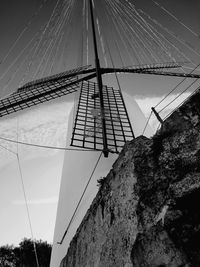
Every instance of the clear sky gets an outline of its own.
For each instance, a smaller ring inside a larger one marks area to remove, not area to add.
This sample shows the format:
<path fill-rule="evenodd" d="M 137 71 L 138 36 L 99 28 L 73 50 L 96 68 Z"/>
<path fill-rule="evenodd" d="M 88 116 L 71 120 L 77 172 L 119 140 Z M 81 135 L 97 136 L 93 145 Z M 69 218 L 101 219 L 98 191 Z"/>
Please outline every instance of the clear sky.
<path fill-rule="evenodd" d="M 1 89 L 0 96 L 6 95 L 18 87 L 21 81 L 27 82 L 32 77 L 27 74 L 24 80 L 24 74 L 31 68 L 35 70 L 41 56 L 45 58 L 44 49 L 40 49 L 40 54 L 35 55 L 35 61 L 27 53 L 22 53 L 25 46 L 37 32 L 41 34 L 58 0 L 0 0 L 0 32 L 1 36 L 0 51 L 0 85 Z M 58 196 L 63 160 L 63 152 L 18 146 L 19 152 L 33 229 L 34 237 L 52 242 Z M 1 119 L 0 136 L 16 139 L 18 135 L 20 140 L 32 143 L 60 146 L 65 146 L 68 116 L 72 101 L 66 97 L 50 104 L 46 104 L 13 116 Z M 0 223 L 0 245 L 8 243 L 18 244 L 23 237 L 30 237 L 30 232 L 16 157 L 10 152 L 0 149 L 0 211 L 2 215 Z M 191 30 L 198 35 L 200 34 L 200 2 L 196 0 L 189 1 L 185 0 L 157 0 L 158 6 L 151 0 L 130 0 L 129 2 L 134 3 L 138 10 L 141 9 L 162 24 L 191 45 L 198 48 L 200 44 L 199 38 L 192 34 Z M 120 76 L 121 85 L 135 98 L 145 114 L 148 115 L 151 106 L 155 106 L 159 99 L 181 80 L 177 79 L 156 76 L 138 75 L 124 77 Z M 58 43 L 63 53 L 56 52 L 56 47 L 52 50 L 58 59 L 53 65 L 52 74 L 75 66 L 80 59 L 80 55 L 73 52 L 79 48 L 82 27 L 79 19 L 80 11 L 78 2 L 73 12 L 78 11 L 75 16 L 76 22 L 71 33 L 67 29 L 59 34 L 65 33 L 73 39 L 74 43 L 63 39 Z M 50 73 L 48 68 L 53 60 L 53 55 L 50 55 L 46 66 L 44 60 L 36 76 L 37 79 L 42 74 Z M 184 47 L 183 51 L 198 64 L 200 59 L 194 52 Z M 16 152 L 17 146 L 1 141 L 0 145 Z M 98 16 L 103 16 L 103 10 L 101 10 L 101 1 L 97 0 L 96 7 L 99 11 Z M 160 6 L 164 7 L 174 15 L 175 19 L 164 11 Z M 183 46 L 175 41 L 175 45 L 180 48 Z M 52 40 L 58 36 L 53 31 Z M 105 34 L 109 34 L 110 29 L 108 26 Z M 106 27 L 106 19 L 101 23 Z M 111 39 L 111 35 L 109 41 L 113 50 Z M 44 36 L 43 44 L 46 49 L 45 40 Z M 69 56 L 64 49 L 70 51 Z M 35 62 L 30 67 L 31 60 Z M 24 61 L 24 67 L 19 65 Z M 190 30 L 186 29 L 183 24 L 187 26 Z M 47 71 L 43 73 L 44 66 Z M 19 41 L 13 46 L 19 37 Z M 171 40 L 168 33 L 167 38 Z M 155 119 L 151 125 L 154 126 Z M 24 31 L 22 37 L 19 36 Z M 109 77 L 105 80 L 110 81 Z M 189 96 L 185 93 L 184 97 Z M 66 3 L 71 1 L 62 1 Z"/>

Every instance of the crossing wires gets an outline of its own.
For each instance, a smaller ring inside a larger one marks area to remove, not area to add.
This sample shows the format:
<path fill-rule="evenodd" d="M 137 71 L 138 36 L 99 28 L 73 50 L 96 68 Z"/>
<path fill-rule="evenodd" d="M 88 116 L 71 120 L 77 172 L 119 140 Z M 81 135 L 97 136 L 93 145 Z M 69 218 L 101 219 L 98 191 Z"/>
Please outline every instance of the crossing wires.
<path fill-rule="evenodd" d="M 28 222 L 30 230 L 32 240 L 33 244 L 33 249 L 35 257 L 36 265 L 38 267 L 40 267 L 38 255 L 36 244 L 34 236 L 32 224 L 31 219 L 30 212 L 28 204 L 27 193 L 26 195 L 26 190 L 24 182 L 23 174 L 22 170 L 21 163 L 18 151 L 18 148 L 16 153 L 12 150 L 5 147 L 1 145 L 0 146 L 3 150 L 4 149 L 9 152 L 15 156 L 18 164 L 20 179 L 22 187 L 23 194 L 24 198 L 25 204 L 28 220 Z"/>

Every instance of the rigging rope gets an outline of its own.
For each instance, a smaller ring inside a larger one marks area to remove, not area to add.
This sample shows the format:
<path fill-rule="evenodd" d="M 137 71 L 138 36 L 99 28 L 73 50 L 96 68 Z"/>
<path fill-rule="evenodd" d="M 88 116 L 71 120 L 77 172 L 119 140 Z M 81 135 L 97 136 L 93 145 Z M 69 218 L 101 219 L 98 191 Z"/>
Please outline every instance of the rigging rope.
<path fill-rule="evenodd" d="M 167 56 L 173 60 L 171 61 L 176 61 L 175 58 L 172 57 L 171 53 L 170 53 L 165 45 L 159 37 L 151 28 L 144 18 L 141 16 L 137 10 L 134 5 L 127 0 L 125 1 L 129 3 L 129 7 L 130 11 L 132 8 L 133 10 L 139 19 L 136 19 L 135 21 L 139 20 L 138 21 L 138 22 L 141 21 L 140 23 L 141 23 L 146 27 L 146 31 L 150 38 L 154 38 L 152 39 L 156 42 L 160 49 L 162 49 Z M 149 34 L 148 32 L 149 29 Z"/>
<path fill-rule="evenodd" d="M 187 89 L 185 89 L 172 100 L 157 113 L 159 113 L 163 111 L 165 109 L 178 98 L 185 92 L 195 83 L 197 83 L 195 82 L 199 79 L 198 78 L 196 79 L 187 87 L 185 88 Z"/>
<path fill-rule="evenodd" d="M 0 76 L 0 80 L 2 80 L 11 68 L 17 61 L 28 47 L 29 47 L 38 34 L 37 32 L 34 36 L 27 44 L 21 51 L 17 57 L 15 59 L 9 66 L 4 73 Z"/>
<path fill-rule="evenodd" d="M 39 59 L 35 72 L 33 76 L 35 77 L 39 74 L 41 77 L 46 71 L 49 75 L 52 74 L 53 69 L 56 59 L 57 59 L 58 51 L 64 41 L 64 29 L 69 21 L 71 24 L 71 17 L 74 0 L 73 0 L 66 2 L 61 1 L 63 0 L 58 0 L 47 23 L 39 41 L 38 45 L 35 51 L 35 56 L 36 54 Z M 40 69 L 42 65 L 44 65 L 43 70 L 41 73 Z M 59 50 L 61 51 L 62 49 L 64 54 L 64 45 L 63 48 Z M 55 48 L 57 53 L 53 53 Z M 44 53 L 41 49 L 45 49 Z M 70 30 L 71 31 L 71 27 L 68 27 Z M 47 70 L 47 69 L 49 69 L 49 74 Z M 60 37 L 60 35 L 61 31 L 62 33 Z"/>
<path fill-rule="evenodd" d="M 185 78 L 176 85 L 167 95 L 164 96 L 166 97 L 164 97 L 158 102 L 154 108 L 155 108 L 163 102 L 170 94 L 176 90 L 178 86 L 182 84 L 187 78 L 186 76 Z M 200 62 L 199 64 L 188 74 L 192 74 L 192 72 L 193 72 L 200 66 Z"/>
<path fill-rule="evenodd" d="M 19 77 L 20 70 L 26 62 L 27 61 L 28 61 L 28 65 L 25 69 L 24 72 L 22 69 L 21 71 L 24 73 L 18 84 L 17 88 L 21 87 L 24 83 L 25 79 L 29 72 L 33 61 L 33 55 L 35 48 L 37 45 L 37 41 L 36 39 L 32 46 L 29 50 L 27 54 L 21 62 L 16 68 L 16 69 L 13 73 L 10 80 L 9 81 L 4 87 L 2 91 L 5 91 L 8 87 L 10 82 L 11 83 L 13 79 L 14 81 L 14 77 L 18 75 Z M 29 60 L 30 55 L 31 57 Z"/>
<path fill-rule="evenodd" d="M 38 257 L 36 246 L 35 239 L 34 241 L 33 229 L 31 221 L 30 213 L 28 205 L 27 197 L 26 193 L 25 188 L 23 177 L 21 165 L 19 157 L 19 154 L 18 153 L 16 154 L 17 158 L 18 164 L 20 175 L 21 182 L 22 186 L 23 192 L 26 208 L 27 213 L 28 217 L 29 226 L 30 228 L 31 234 L 34 250 L 35 257 L 36 261 L 37 267 L 40 267 Z"/>
<path fill-rule="evenodd" d="M 166 42 L 167 43 L 171 46 L 171 48 L 175 49 L 174 52 L 175 50 L 181 55 L 177 55 L 179 56 L 182 55 L 185 59 L 193 65 L 194 65 L 194 64 L 189 57 L 184 54 L 181 50 L 172 43 L 173 42 L 168 39 L 161 33 L 156 30 L 155 27 L 154 27 L 148 23 L 149 27 L 150 27 L 155 31 L 158 36 L 160 36 L 160 38 L 163 38 Z"/>
<path fill-rule="evenodd" d="M 13 151 L 1 145 L 0 146 L 1 147 L 6 150 L 15 155 L 18 163 L 18 165 L 20 177 L 22 188 L 24 198 L 25 202 L 26 209 L 27 213 L 29 226 L 30 228 L 31 236 L 33 244 L 35 258 L 37 267 L 40 267 L 38 257 L 37 248 L 36 250 L 36 245 L 33 233 L 33 229 L 31 221 L 30 213 L 28 205 L 27 197 L 25 188 L 23 176 L 22 171 L 20 160 L 18 152 L 16 153 Z"/>
<path fill-rule="evenodd" d="M 130 49 L 128 49 L 127 45 L 126 45 L 128 53 L 130 58 L 128 59 L 130 60 L 132 65 L 136 64 L 135 63 L 132 58 L 133 58 L 134 55 L 135 60 L 136 58 L 137 64 L 141 64 L 143 61 L 141 55 L 142 51 L 141 49 L 137 49 L 140 47 L 136 38 L 135 40 L 133 35 L 132 37 L 132 34 L 129 28 L 129 24 L 127 27 L 127 25 L 122 18 L 120 13 L 119 13 L 121 10 L 120 11 L 115 7 L 114 3 L 109 1 L 110 9 L 113 14 L 115 17 L 115 22 L 114 26 L 117 27 L 119 35 L 123 36 L 123 39 L 126 39 L 125 45 L 126 43 L 128 44 Z M 130 53 L 131 50 L 133 54 Z M 134 42 L 132 41 L 133 39 L 134 41 Z M 127 35 L 124 34 L 126 33 Z M 116 11 L 118 10 L 118 12 Z"/>
<path fill-rule="evenodd" d="M 96 19 L 98 31 L 101 45 L 102 50 L 105 64 L 106 69 L 108 66 L 108 62 L 107 61 L 105 47 L 102 34 L 101 31 L 98 18 Z"/>
<path fill-rule="evenodd" d="M 23 71 L 24 73 L 23 77 L 21 80 L 21 84 L 25 79 L 25 78 L 30 71 L 31 67 L 33 63 L 34 54 L 37 55 L 39 55 L 39 50 L 41 50 L 41 43 L 46 30 L 49 23 L 48 22 L 45 28 L 42 33 L 41 37 L 40 37 L 38 42 L 37 40 L 38 45 L 36 47 L 34 52 L 29 51 L 30 56 L 31 54 L 31 59 L 27 67 L 27 71 Z M 24 52 L 27 47 L 25 47 L 18 56 L 10 65 L 8 68 L 3 74 L 0 79 L 2 79 L 8 72 L 15 63 L 17 63 L 17 60 L 22 56 Z M 32 18 L 27 24 L 28 27 L 31 24 L 34 17 L 35 16 L 39 14 L 40 8 L 41 10 L 43 6 L 43 2 L 39 7 L 38 11 L 36 12 L 35 13 Z M 24 29 L 20 35 L 18 39 L 17 38 L 15 45 L 14 43 L 12 48 L 11 48 L 9 53 L 11 52 L 21 36 L 25 31 L 27 29 Z M 12 81 L 14 77 L 17 73 L 19 69 L 20 68 L 16 68 L 16 70 L 14 74 L 12 75 L 11 80 L 11 81 L 9 80 L 10 83 Z M 22 66 L 23 61 L 22 63 L 21 61 L 20 66 Z M 7 84 L 4 88 L 5 89 L 7 88 Z M 46 1 L 48 0 L 44 0 L 44 4 Z M 24 59 L 24 64 L 26 63 Z M 31 46 L 34 47 L 34 46 L 35 45 Z"/>
<path fill-rule="evenodd" d="M 165 32 L 169 34 L 171 36 L 176 39 L 185 46 L 191 49 L 187 43 L 176 34 L 171 31 L 156 20 L 154 19 L 141 9 L 138 9 L 138 10 L 141 14 L 145 16 L 153 23 L 159 27 Z M 171 43 L 172 47 L 179 51 L 180 54 L 182 55 L 190 62 L 194 65 L 195 65 L 185 54 L 168 39 L 162 34 L 155 29 L 155 27 L 154 27 L 148 23 L 149 26 L 161 36 L 162 36 L 162 38 L 166 40 L 166 41 Z M 197 50 L 195 50 L 196 54 L 200 56 L 200 55 Z"/>
<path fill-rule="evenodd" d="M 47 0 L 44 0 L 42 4 L 40 5 L 38 9 L 31 17 L 26 24 L 24 28 L 20 33 L 17 38 L 14 42 L 12 46 L 11 46 L 9 50 L 5 56 L 2 60 L 2 63 L 4 63 L 10 54 L 13 50 L 16 45 L 23 35 L 28 29 L 34 19 L 38 14 L 43 7 Z"/>
<path fill-rule="evenodd" d="M 172 49 L 173 44 L 165 38 L 166 39 L 163 40 L 160 38 L 161 34 L 156 31 L 139 13 L 136 9 L 133 4 L 132 4 L 128 1 L 121 3 L 111 2 L 112 7 L 110 9 L 112 8 L 116 14 L 117 15 L 121 17 L 120 21 L 122 25 L 118 25 L 118 27 L 123 27 L 126 32 L 128 27 L 128 33 L 126 33 L 133 36 L 130 38 L 134 38 L 134 42 L 138 42 L 137 39 L 140 41 L 143 47 L 143 50 L 137 48 L 138 52 L 136 53 L 145 53 L 147 57 L 147 52 L 144 51 L 147 50 L 149 54 L 153 58 L 157 61 L 158 53 L 159 51 L 155 50 L 155 53 L 152 49 L 159 49 L 165 53 L 159 55 L 163 60 L 166 56 L 174 61 L 176 61 L 173 55 L 172 56 L 172 52 L 168 52 L 169 48 L 166 43 L 163 42 L 165 41 L 170 44 L 170 45 Z M 133 27 L 132 23 L 133 19 L 135 23 Z M 113 7 L 114 5 L 117 6 L 117 10 Z M 134 37 L 133 34 L 134 34 L 138 35 Z M 177 47 L 176 50 L 178 51 Z M 137 29 L 138 33 L 136 31 Z M 181 53 L 180 50 L 179 53 Z"/>
<path fill-rule="evenodd" d="M 83 151 L 85 152 L 90 151 L 90 152 L 92 151 L 97 152 L 102 150 L 94 150 L 90 149 L 84 150 L 85 149 L 80 149 L 76 148 L 78 149 L 73 148 L 73 149 L 65 147 L 61 147 L 49 146 L 36 144 L 24 142 L 19 141 L 6 138 L 2 137 L 0 137 L 0 141 L 1 140 L 17 144 L 28 146 L 40 148 L 49 149 L 58 150 L 75 151 Z"/>
<path fill-rule="evenodd" d="M 60 63 L 63 61 L 64 57 L 62 59 L 62 53 L 64 56 L 64 53 L 68 50 L 67 48 L 69 45 L 69 40 L 71 40 L 71 34 L 73 27 L 73 10 L 77 9 L 75 5 L 79 5 L 77 4 L 79 3 L 74 0 L 72 0 L 64 3 L 68 6 L 65 6 L 65 11 L 64 9 L 63 13 L 61 9 L 60 19 L 57 23 L 58 25 L 56 30 L 54 36 L 56 36 L 54 44 L 52 50 L 53 52 L 53 49 L 56 49 L 56 51 L 53 55 L 53 59 L 51 65 L 49 74 L 52 74 L 55 62 L 59 62 L 60 59 Z M 59 41 L 59 38 L 62 31 L 63 39 L 62 37 Z M 66 32 L 65 29 L 65 28 L 67 28 Z M 68 56 L 70 53 L 67 54 L 67 55 Z M 66 61 L 66 56 L 65 59 Z"/>
<path fill-rule="evenodd" d="M 55 29 L 60 20 L 63 19 L 63 18 L 59 16 L 57 17 L 56 11 L 60 2 L 61 2 L 61 6 L 62 4 L 62 0 L 57 0 L 56 5 L 55 5 L 50 17 L 46 24 L 44 31 L 42 33 L 38 47 L 39 49 L 39 46 L 43 40 L 43 39 L 45 36 L 46 33 L 48 36 L 48 32 L 47 32 L 50 26 L 51 22 L 54 18 L 55 17 L 57 19 L 55 25 L 53 25 L 53 29 Z M 34 75 L 33 78 L 34 80 L 37 76 L 37 72 L 38 73 L 41 66 L 45 57 L 44 53 L 43 53 L 41 58 L 40 59 L 40 63 L 39 63 Z M 58 33 L 57 35 L 57 38 L 60 37 Z M 48 49 L 47 47 L 46 52 L 48 51 L 49 47 L 48 45 Z M 50 31 L 50 35 L 51 33 L 53 31 Z"/>
<path fill-rule="evenodd" d="M 17 153 L 12 150 L 11 150 L 7 148 L 2 145 L 0 145 L 0 147 L 15 155 L 17 155 Z"/>
<path fill-rule="evenodd" d="M 160 23 L 156 20 L 152 18 L 146 13 L 143 10 L 139 9 L 139 11 L 143 13 L 146 16 L 153 22 L 163 30 L 166 32 L 181 43 L 182 44 L 188 48 L 189 50 L 193 51 L 196 55 L 200 56 L 200 52 L 199 49 L 198 49 L 194 47 L 189 43 L 187 42 L 183 39 L 177 34 L 176 34 L 172 31 L 165 27 Z"/>
<path fill-rule="evenodd" d="M 111 15 L 108 17 L 110 17 L 116 33 L 117 33 L 118 37 L 118 38 L 115 39 L 120 39 L 122 43 L 125 48 L 124 52 L 125 51 L 126 51 L 128 56 L 127 58 L 131 63 L 131 65 L 134 65 L 134 62 L 132 58 L 132 54 L 130 52 L 130 48 L 129 50 L 128 45 L 130 46 L 133 51 L 134 56 L 137 62 L 137 64 L 140 64 L 141 60 L 139 59 L 134 47 L 133 46 L 128 37 L 125 35 L 123 34 L 126 32 L 124 28 L 122 28 L 123 26 L 119 23 L 117 14 L 114 14 L 114 12 L 110 3 L 108 0 L 106 0 L 107 6 L 107 12 Z"/>
<path fill-rule="evenodd" d="M 114 36 L 114 32 L 112 31 L 110 31 L 110 39 L 114 41 L 114 44 L 117 49 L 123 68 L 125 65 L 123 61 L 122 55 L 120 51 L 118 38 L 117 37 L 117 41 Z M 108 25 L 112 25 L 113 23 L 113 21 L 111 20 L 107 10 L 106 1 L 104 4 L 104 11 L 108 24 Z M 107 40 L 105 31 L 104 30 L 105 39 L 106 37 L 106 42 L 108 42 L 108 40 Z M 114 30 L 116 31 L 115 27 Z M 107 45 L 108 47 L 108 44 Z"/>
<path fill-rule="evenodd" d="M 78 202 L 73 214 L 70 220 L 65 232 L 64 233 L 60 242 L 56 242 L 60 245 L 62 244 L 65 237 L 75 217 L 77 211 L 85 194 L 88 187 L 94 174 L 96 169 L 98 165 L 100 160 L 103 153 L 104 152 L 101 152 L 99 157 L 98 158 L 98 159 L 94 167 L 87 183 L 79 200 L 79 202 Z"/>
<path fill-rule="evenodd" d="M 185 99 L 173 110 L 166 116 L 165 115 L 164 120 L 168 117 L 176 110 L 184 103 L 188 100 L 188 98 L 195 94 L 200 88 L 199 86 L 194 92 L 190 94 L 190 96 Z"/>
<path fill-rule="evenodd" d="M 124 68 L 126 64 L 124 62 L 123 58 L 119 44 L 118 37 L 117 40 L 114 36 L 114 32 L 112 31 L 114 30 L 110 31 L 109 35 L 111 40 L 113 40 L 114 44 L 115 47 L 118 52 L 117 54 L 119 55 L 119 60 L 120 58 L 121 64 Z M 111 21 L 110 17 L 107 10 L 106 2 L 102 2 L 104 3 L 104 12 L 108 22 L 108 25 L 112 25 L 113 23 L 113 21 Z M 106 34 L 104 30 L 104 34 L 106 38 Z M 107 41 L 107 46 L 109 46 L 108 43 L 108 38 Z M 116 32 L 116 29 L 115 30 Z M 121 36 L 120 37 L 121 39 Z"/>
<path fill-rule="evenodd" d="M 151 110 L 150 114 L 147 119 L 145 126 L 143 130 L 142 134 L 143 136 L 149 123 L 150 119 L 152 115 L 152 111 Z"/>
<path fill-rule="evenodd" d="M 179 19 L 169 11 L 157 2 L 154 0 L 152 0 L 152 2 L 163 10 L 170 16 L 185 28 L 192 33 L 195 37 L 199 38 L 199 35 L 186 25 Z"/>
<path fill-rule="evenodd" d="M 105 31 L 104 33 L 106 46 L 108 50 L 109 55 L 111 62 L 112 68 L 116 69 L 115 68 L 115 66 L 113 58 L 111 52 L 109 44 L 107 39 L 106 36 Z M 122 93 L 121 87 L 118 76 L 116 70 L 114 72 L 115 76 L 118 86 L 119 91 Z M 105 11 L 106 16 L 107 15 L 106 17 L 108 21 L 109 24 L 109 18 L 107 13 Z M 100 25 L 99 26 L 100 28 Z"/>
<path fill-rule="evenodd" d="M 127 24 L 125 26 L 130 29 L 130 31 L 136 35 L 132 37 L 135 42 L 138 39 L 140 43 L 141 42 L 143 48 L 142 52 L 144 53 L 148 60 L 148 55 L 145 51 L 146 49 L 153 61 L 158 62 L 159 60 L 156 55 L 152 50 L 153 44 L 158 42 L 157 41 L 154 35 L 154 39 L 152 35 L 152 34 L 148 32 L 148 28 L 146 24 L 144 21 L 140 21 L 141 19 L 139 18 L 137 13 L 135 9 L 130 9 L 130 7 L 125 4 L 126 2 L 124 3 L 119 3 L 123 6 L 122 7 L 118 7 L 118 11 L 119 15 L 121 11 L 121 16 L 121 20 L 122 22 Z M 138 53 L 141 49 L 141 45 L 139 43 L 138 46 Z M 134 26 L 132 25 L 133 21 L 135 22 Z M 148 43 L 150 42 L 149 46 L 145 44 Z M 151 42 L 152 38 L 153 42 Z"/>

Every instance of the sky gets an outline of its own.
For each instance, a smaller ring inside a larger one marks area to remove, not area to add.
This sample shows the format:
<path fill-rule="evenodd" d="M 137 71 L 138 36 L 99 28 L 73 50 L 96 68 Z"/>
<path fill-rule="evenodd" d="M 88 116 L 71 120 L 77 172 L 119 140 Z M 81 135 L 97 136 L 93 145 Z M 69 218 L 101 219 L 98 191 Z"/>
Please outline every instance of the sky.
<path fill-rule="evenodd" d="M 24 47 L 37 32 L 42 33 L 41 27 L 45 26 L 57 1 L 53 0 L 42 1 L 38 0 L 0 0 L 0 32 L 1 36 L 0 51 L 0 96 L 3 97 L 18 87 L 21 81 L 26 82 L 31 78 L 27 75 L 23 80 L 24 73 L 28 70 L 28 63 L 32 60 L 22 53 Z M 0 145 L 15 152 L 18 148 L 20 159 L 33 230 L 35 238 L 52 242 L 61 175 L 63 166 L 64 152 L 58 151 L 18 146 L 1 141 Z M 19 137 L 21 141 L 46 145 L 59 146 L 65 146 L 66 135 L 68 124 L 68 115 L 72 106 L 72 98 L 66 98 L 60 99 L 8 117 L 2 118 L 0 124 L 0 135 L 15 140 Z M 22 238 L 31 236 L 26 209 L 16 156 L 3 148 L 0 151 L 0 211 L 2 215 L 0 223 L 0 245 L 9 244 L 18 244 Z M 137 8 L 146 12 L 178 35 L 192 45 L 198 48 L 200 43 L 198 38 L 183 26 L 180 21 L 199 35 L 200 31 L 200 21 L 199 17 L 200 5 L 199 0 L 167 0 L 157 0 L 157 2 L 175 15 L 179 22 L 173 18 L 150 0 L 130 1 L 135 4 Z M 145 115 L 148 116 L 151 106 L 155 106 L 165 94 L 177 84 L 181 79 L 175 78 L 141 75 L 120 75 L 121 86 L 134 97 Z M 80 61 L 79 55 L 73 52 L 79 48 L 80 34 L 82 27 L 72 26 L 73 32 L 63 31 L 72 39 L 77 41 L 73 44 L 61 40 L 60 45 L 64 54 L 57 54 L 57 61 L 53 64 L 52 74 L 74 66 Z M 50 72 L 47 65 L 54 61 L 49 57 L 48 64 L 42 63 L 37 78 Z M 185 53 L 198 64 L 200 59 L 195 53 L 184 48 Z M 174 101 L 173 106 L 168 107 L 163 114 L 164 116 L 179 103 Z M 154 130 L 158 126 L 154 118 L 150 123 Z M 27 29 L 13 48 L 16 41 L 27 26 Z M 24 59 L 26 64 L 24 69 L 19 65 Z M 41 56 L 41 52 L 36 57 L 36 65 Z M 181 100 L 188 96 L 188 92 L 182 95 Z M 176 97 L 176 93 L 167 100 L 169 101 Z M 69 55 L 64 51 L 64 47 L 70 51 Z M 75 19 L 79 22 L 78 17 L 81 13 L 77 13 Z M 98 15 L 103 15 L 100 6 Z M 186 88 L 189 83 L 186 82 L 182 89 Z M 103 81 L 111 82 L 109 77 Z M 18 73 L 12 80 L 13 73 Z M 110 37 L 109 41 L 113 49 L 112 42 Z M 109 34 L 109 26 L 105 34 Z M 32 69 L 37 68 L 32 63 Z M 43 73 L 44 65 L 47 71 Z M 106 20 L 102 23 L 105 27 Z M 116 64 L 120 61 L 116 58 Z M 76 63 L 72 62 L 75 58 Z M 77 3 L 77 11 L 79 7 Z"/>

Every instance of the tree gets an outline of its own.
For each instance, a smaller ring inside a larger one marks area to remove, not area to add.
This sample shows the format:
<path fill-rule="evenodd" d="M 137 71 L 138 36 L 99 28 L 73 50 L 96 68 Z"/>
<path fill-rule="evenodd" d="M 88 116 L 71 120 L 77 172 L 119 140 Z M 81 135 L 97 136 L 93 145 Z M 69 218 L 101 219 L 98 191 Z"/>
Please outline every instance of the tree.
<path fill-rule="evenodd" d="M 0 266 L 3 267 L 14 267 L 16 266 L 16 262 L 17 260 L 15 255 L 13 251 L 13 246 L 5 245 L 7 246 L 4 246 L 0 247 Z"/>
<path fill-rule="evenodd" d="M 23 264 L 27 267 L 37 267 L 36 258 L 33 241 L 30 239 L 24 239 L 19 245 L 19 246 L 21 253 L 21 260 Z M 35 246 L 38 259 L 40 267 L 49 267 L 50 263 L 51 249 L 51 245 L 50 245 L 46 242 L 44 242 L 40 240 L 41 241 L 35 241 Z"/>
<path fill-rule="evenodd" d="M 31 239 L 24 238 L 20 243 L 18 247 L 10 246 L 4 246 L 0 247 L 0 267 L 37 267 L 36 257 L 35 253 L 35 249 L 37 250 L 36 251 L 40 267 L 49 267 L 50 263 L 51 249 L 51 245 L 41 240 L 33 242 Z"/>

